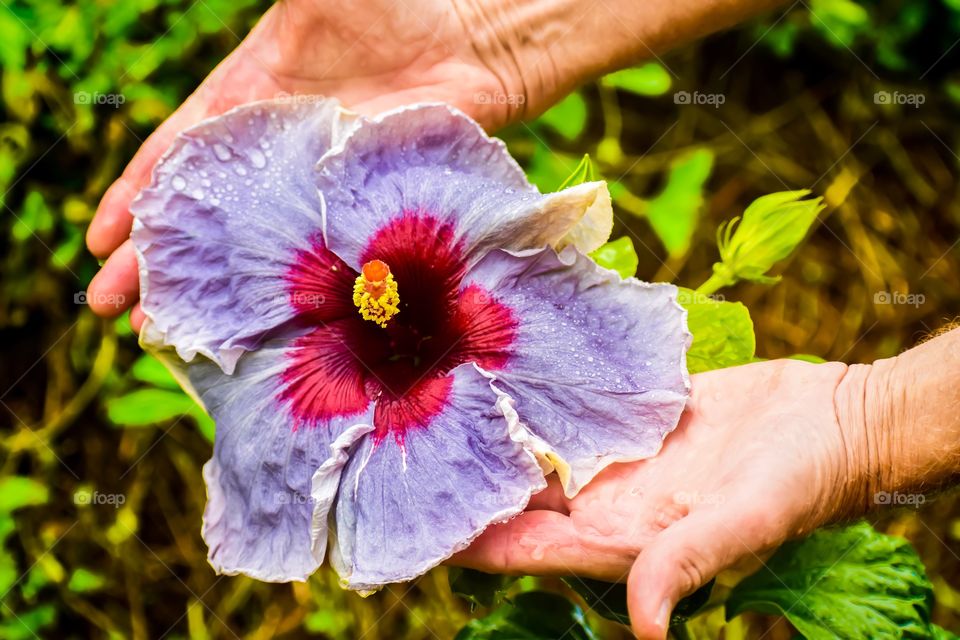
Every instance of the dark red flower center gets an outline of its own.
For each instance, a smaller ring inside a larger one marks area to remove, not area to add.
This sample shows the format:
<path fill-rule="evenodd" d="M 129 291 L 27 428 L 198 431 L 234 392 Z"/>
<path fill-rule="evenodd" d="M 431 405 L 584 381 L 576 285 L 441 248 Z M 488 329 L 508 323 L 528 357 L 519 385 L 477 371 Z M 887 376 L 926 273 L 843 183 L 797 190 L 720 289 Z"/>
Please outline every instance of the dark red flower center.
<path fill-rule="evenodd" d="M 354 284 L 358 274 L 318 241 L 311 251 L 302 252 L 288 274 L 288 293 L 301 321 L 312 329 L 294 342 L 285 376 L 285 399 L 289 399 L 298 425 L 314 425 L 337 416 L 357 415 L 366 409 L 371 400 L 376 401 L 374 424 L 378 440 L 391 432 L 400 442 L 408 429 L 425 426 L 446 407 L 452 384 L 448 371 L 467 361 L 492 371 L 505 365 L 516 331 L 516 321 L 510 309 L 496 300 L 492 294 L 475 285 L 460 289 L 466 265 L 462 244 L 455 241 L 452 227 L 423 212 L 406 212 L 376 233 L 361 256 L 361 263 L 387 264 L 400 289 L 400 312 L 383 327 L 360 317 L 352 300 Z"/>

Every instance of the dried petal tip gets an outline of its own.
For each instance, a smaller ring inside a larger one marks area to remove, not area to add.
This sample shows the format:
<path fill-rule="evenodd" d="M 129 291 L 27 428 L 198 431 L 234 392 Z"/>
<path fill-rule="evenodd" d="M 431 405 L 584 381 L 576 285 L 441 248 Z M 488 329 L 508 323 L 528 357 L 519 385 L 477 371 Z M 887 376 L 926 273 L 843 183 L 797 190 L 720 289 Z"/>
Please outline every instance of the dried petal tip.
<path fill-rule="evenodd" d="M 366 320 L 372 321 L 385 328 L 388 321 L 399 312 L 399 303 L 398 286 L 387 264 L 379 260 L 372 260 L 364 264 L 361 270 L 361 275 L 356 278 L 353 294 L 353 302 L 358 308 L 362 317 Z"/>

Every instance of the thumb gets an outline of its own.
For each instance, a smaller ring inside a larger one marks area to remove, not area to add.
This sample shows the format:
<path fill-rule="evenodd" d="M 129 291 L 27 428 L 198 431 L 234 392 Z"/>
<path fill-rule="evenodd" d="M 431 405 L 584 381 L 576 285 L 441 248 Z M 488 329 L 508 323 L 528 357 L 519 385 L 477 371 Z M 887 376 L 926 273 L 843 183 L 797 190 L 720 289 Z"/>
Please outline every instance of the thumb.
<path fill-rule="evenodd" d="M 743 516 L 732 516 L 730 510 L 713 507 L 703 511 L 694 512 L 663 530 L 639 555 L 630 572 L 628 580 L 628 607 L 633 630 L 640 640 L 661 640 L 666 637 L 672 610 L 681 598 L 691 593 L 743 557 L 756 552 L 763 535 L 757 522 L 745 523 Z"/>

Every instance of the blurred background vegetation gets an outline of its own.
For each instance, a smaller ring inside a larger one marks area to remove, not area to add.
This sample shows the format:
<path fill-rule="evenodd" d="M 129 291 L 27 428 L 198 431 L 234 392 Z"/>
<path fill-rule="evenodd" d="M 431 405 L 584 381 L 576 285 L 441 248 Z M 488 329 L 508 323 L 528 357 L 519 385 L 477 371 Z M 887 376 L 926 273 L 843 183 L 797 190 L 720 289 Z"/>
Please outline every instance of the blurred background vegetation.
<path fill-rule="evenodd" d="M 476 611 L 450 592 L 445 568 L 364 599 L 340 589 L 327 569 L 306 584 L 270 585 L 212 574 L 199 527 L 205 496 L 199 469 L 211 453 L 212 426 L 155 362 L 141 355 L 125 320 L 101 322 L 84 305 L 84 290 L 98 265 L 84 250 L 83 233 L 103 192 L 145 138 L 241 38 L 268 4 L 251 0 L 147 0 L 107 1 L 0 0 L 0 53 L 3 114 L 0 123 L 0 345 L 0 638 L 248 638 L 450 638 Z M 960 310 L 960 140 L 956 124 L 960 109 L 960 2 L 956 0 L 893 1 L 799 0 L 788 9 L 584 88 L 535 121 L 502 134 L 543 190 L 553 190 L 588 152 L 614 193 L 618 219 L 614 236 L 629 236 L 638 252 L 638 277 L 695 286 L 707 279 L 716 256 L 715 229 L 760 194 L 809 187 L 828 203 L 806 244 L 781 269 L 784 280 L 774 287 L 745 283 L 723 293 L 749 305 L 756 325 L 759 356 L 771 358 L 803 353 L 855 363 L 897 354 L 949 322 Z M 927 567 L 937 595 L 934 621 L 956 632 L 960 623 L 960 505 L 950 495 L 916 510 L 885 515 L 878 528 L 911 539 Z M 705 636 L 791 638 L 785 622 L 753 616 L 724 626 L 722 615 L 710 615 L 695 629 Z M 627 637 L 620 627 L 598 622 L 601 637 Z M 542 587 L 563 589 L 561 582 L 539 581 Z"/>

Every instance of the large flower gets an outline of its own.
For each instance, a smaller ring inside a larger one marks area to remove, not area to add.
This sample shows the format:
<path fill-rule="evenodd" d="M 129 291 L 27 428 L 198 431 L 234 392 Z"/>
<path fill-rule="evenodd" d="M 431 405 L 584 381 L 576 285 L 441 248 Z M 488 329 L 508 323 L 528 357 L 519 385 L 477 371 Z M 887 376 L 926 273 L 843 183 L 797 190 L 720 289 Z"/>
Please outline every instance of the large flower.
<path fill-rule="evenodd" d="M 463 548 L 487 526 L 516 515 L 545 484 L 544 473 L 555 471 L 571 496 L 608 464 L 651 457 L 677 422 L 689 389 L 684 357 L 690 338 L 674 287 L 621 279 L 584 256 L 607 239 L 612 222 L 609 196 L 602 181 L 543 195 L 530 185 L 501 142 L 490 138 L 468 117 L 445 105 L 419 105 L 364 119 L 319 99 L 253 103 L 203 123 L 179 136 L 132 207 L 145 315 L 142 342 L 161 353 L 177 350 L 182 378 L 218 424 L 213 457 L 204 468 L 209 498 L 203 532 L 215 570 L 273 581 L 303 580 L 319 566 L 329 545 L 332 563 L 348 587 L 365 590 L 416 577 Z"/>

